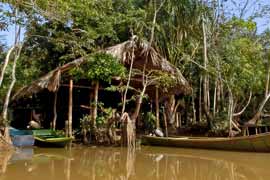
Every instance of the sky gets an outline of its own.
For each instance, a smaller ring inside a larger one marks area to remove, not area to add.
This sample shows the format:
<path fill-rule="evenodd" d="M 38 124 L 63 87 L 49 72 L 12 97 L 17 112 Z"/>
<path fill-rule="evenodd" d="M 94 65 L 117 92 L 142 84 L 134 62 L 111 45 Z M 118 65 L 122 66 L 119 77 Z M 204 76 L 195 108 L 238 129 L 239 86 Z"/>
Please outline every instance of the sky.
<path fill-rule="evenodd" d="M 224 0 L 226 1 L 225 6 L 225 10 L 226 8 L 229 13 L 226 15 L 230 16 L 234 15 L 239 16 L 240 9 L 242 9 L 246 1 L 250 1 L 249 2 L 245 10 L 245 14 L 244 18 L 248 18 L 249 16 L 254 14 L 254 11 L 258 10 L 261 4 L 262 5 L 268 5 L 270 8 L 270 0 Z M 255 21 L 257 24 L 257 33 L 259 34 L 263 32 L 268 28 L 270 29 L 270 9 L 268 9 L 266 14 L 264 17 L 256 18 Z M 11 46 L 14 42 L 15 36 L 15 26 L 10 26 L 7 31 L 0 31 L 0 41 L 4 41 L 7 46 Z M 6 5 L 4 5 L 1 2 L 0 5 L 4 6 L 5 10 L 6 9 L 10 8 Z M 21 36 L 22 38 L 25 31 L 26 30 L 22 29 L 21 32 Z"/>
<path fill-rule="evenodd" d="M 260 11 L 263 9 L 260 7 L 264 6 L 268 6 L 268 8 L 270 8 L 270 0 L 227 0 L 227 3 L 225 4 L 225 8 L 229 14 L 226 15 L 230 16 L 234 15 L 238 17 L 240 16 L 240 12 L 242 9 L 246 9 L 244 11 L 244 19 L 248 19 L 249 17 L 254 15 L 256 11 Z M 261 17 L 255 18 L 255 22 L 257 23 L 257 33 L 260 34 L 266 30 L 266 29 L 270 29 L 270 9 L 265 9 L 264 10 L 265 13 L 263 17 Z M 246 8 L 242 8 L 245 7 L 245 2 L 249 2 L 248 3 L 246 7 Z"/>

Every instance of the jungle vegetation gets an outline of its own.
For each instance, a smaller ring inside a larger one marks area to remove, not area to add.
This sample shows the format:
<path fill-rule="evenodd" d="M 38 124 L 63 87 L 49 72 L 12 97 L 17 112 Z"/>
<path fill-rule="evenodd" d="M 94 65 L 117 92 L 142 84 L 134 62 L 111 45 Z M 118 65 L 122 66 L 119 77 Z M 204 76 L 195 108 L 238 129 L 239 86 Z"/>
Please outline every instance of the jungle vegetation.
<path fill-rule="evenodd" d="M 7 112 L 10 96 L 24 86 L 52 70 L 73 60 L 82 57 L 87 57 L 89 62 L 87 66 L 75 69 L 70 73 L 75 76 L 93 80 L 93 86 L 97 87 L 100 80 L 110 82 L 113 76 L 129 76 L 129 69 L 114 61 L 114 57 L 98 53 L 101 49 L 126 41 L 135 35 L 140 39 L 148 41 L 151 46 L 179 70 L 188 81 L 192 89 L 191 93 L 180 97 L 172 96 L 162 105 L 169 123 L 170 123 L 175 115 L 175 110 L 185 115 L 186 123 L 191 126 L 197 124 L 205 126 L 209 132 L 219 132 L 232 133 L 232 129 L 240 132 L 239 125 L 248 122 L 258 123 L 265 114 L 270 110 L 267 101 L 270 96 L 269 88 L 270 74 L 270 29 L 259 33 L 256 18 L 269 18 L 270 7 L 255 0 L 243 0 L 239 1 L 229 0 L 87 0 L 2 0 L 0 7 L 0 31 L 6 31 L 11 27 L 15 28 L 13 45 L 6 44 L 4 40 L 11 37 L 0 37 L 0 60 L 1 70 L 0 85 L 1 125 L 5 127 L 8 122 Z M 147 127 L 155 128 L 160 126 L 158 121 L 162 119 L 154 110 L 143 114 Z M 94 124 L 100 122 L 100 118 L 94 115 Z M 113 88 L 123 92 L 127 86 Z M 158 77 L 168 78 L 166 74 L 158 73 Z M 249 9 L 252 5 L 257 7 L 250 13 Z M 101 107 L 93 100 L 95 108 Z M 145 95 L 140 90 L 141 100 Z M 237 7 L 232 12 L 231 7 Z"/>

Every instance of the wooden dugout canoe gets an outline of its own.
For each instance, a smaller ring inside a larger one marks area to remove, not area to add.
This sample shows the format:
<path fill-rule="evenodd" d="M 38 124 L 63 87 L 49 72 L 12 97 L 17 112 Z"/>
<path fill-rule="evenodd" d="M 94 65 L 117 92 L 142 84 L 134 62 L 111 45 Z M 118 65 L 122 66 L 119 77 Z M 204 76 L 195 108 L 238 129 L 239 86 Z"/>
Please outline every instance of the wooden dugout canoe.
<path fill-rule="evenodd" d="M 179 147 L 188 148 L 212 149 L 223 150 L 241 151 L 260 152 L 270 152 L 270 132 L 266 133 L 264 133 L 256 135 L 237 137 L 227 138 L 221 138 L 199 137 L 162 137 L 146 136 L 142 136 L 142 144 L 146 145 L 161 146 Z"/>
<path fill-rule="evenodd" d="M 71 139 L 73 138 L 57 135 L 55 131 L 51 130 L 41 129 L 43 130 L 33 130 L 33 133 L 35 141 L 35 145 L 41 147 L 64 147 L 73 140 Z"/>

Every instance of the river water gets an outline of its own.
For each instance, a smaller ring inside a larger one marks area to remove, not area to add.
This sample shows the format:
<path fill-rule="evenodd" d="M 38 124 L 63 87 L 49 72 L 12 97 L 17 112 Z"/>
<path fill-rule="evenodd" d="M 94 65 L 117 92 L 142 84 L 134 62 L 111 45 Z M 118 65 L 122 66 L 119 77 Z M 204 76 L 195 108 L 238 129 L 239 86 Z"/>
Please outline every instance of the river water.
<path fill-rule="evenodd" d="M 187 149 L 175 148 L 151 147 L 143 146 L 134 150 L 128 150 L 125 148 L 99 147 L 80 147 L 69 149 L 44 149 L 40 148 L 26 149 L 20 149 L 13 153 L 9 152 L 0 152 L 0 180 L 124 180 L 128 179 L 135 180 L 149 180 L 153 179 L 158 180 L 217 180 L 270 180 L 270 154 L 262 153 L 249 153 Z"/>

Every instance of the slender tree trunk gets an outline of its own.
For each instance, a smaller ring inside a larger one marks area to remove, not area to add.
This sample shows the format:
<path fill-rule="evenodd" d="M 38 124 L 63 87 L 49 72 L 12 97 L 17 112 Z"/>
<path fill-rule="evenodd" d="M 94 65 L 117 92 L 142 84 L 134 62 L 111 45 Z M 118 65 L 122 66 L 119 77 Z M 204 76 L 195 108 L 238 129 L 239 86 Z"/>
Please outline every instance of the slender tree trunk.
<path fill-rule="evenodd" d="M 7 115 L 9 103 L 11 93 L 16 82 L 16 70 L 17 62 L 19 58 L 21 53 L 22 45 L 21 45 L 17 51 L 15 57 L 12 68 L 12 81 L 9 87 L 8 91 L 6 95 L 5 101 L 3 107 L 2 118 L 4 122 L 4 137 L 7 142 L 11 144 L 11 141 L 8 128 L 8 124 Z"/>
<path fill-rule="evenodd" d="M 70 79 L 69 86 L 69 101 L 68 116 L 68 121 L 67 130 L 68 128 L 67 133 L 68 137 L 72 137 L 72 113 L 73 109 L 72 111 L 73 107 L 73 81 L 74 80 Z"/>
<path fill-rule="evenodd" d="M 233 116 L 239 116 L 245 111 L 249 104 L 251 100 L 252 94 L 252 92 L 250 92 L 249 98 L 247 103 L 242 110 L 237 113 L 234 113 Z"/>
<path fill-rule="evenodd" d="M 218 82 L 217 81 L 219 80 L 216 80 L 215 83 L 214 93 L 213 98 L 213 117 L 215 117 L 216 111 L 217 97 L 217 90 Z"/>
<path fill-rule="evenodd" d="M 216 102 L 216 108 L 215 112 L 218 113 L 220 108 L 221 94 L 221 86 L 220 82 L 221 84 L 219 77 L 217 83 L 217 87 Z"/>
<path fill-rule="evenodd" d="M 134 60 L 134 51 L 135 41 L 133 40 L 132 42 L 133 44 L 131 58 L 131 62 L 130 66 L 128 79 L 126 87 L 123 98 L 122 115 L 125 111 L 126 101 L 126 98 L 129 87 L 131 79 L 132 72 Z"/>
<path fill-rule="evenodd" d="M 93 127 L 96 128 L 97 111 L 98 101 L 98 97 L 99 85 L 99 81 L 95 81 L 94 84 L 95 84 L 94 91 L 94 99 L 93 108 L 92 117 Z"/>
<path fill-rule="evenodd" d="M 267 72 L 266 79 L 265 92 L 265 96 L 266 98 L 269 92 L 269 86 L 270 76 L 270 72 L 269 61 L 267 64 Z"/>
<path fill-rule="evenodd" d="M 232 136 L 233 120 L 233 102 L 234 104 L 233 100 L 233 96 L 231 91 L 229 88 L 229 98 L 228 111 L 229 125 L 229 136 Z"/>
<path fill-rule="evenodd" d="M 52 129 L 55 130 L 56 128 L 57 113 L 57 96 L 58 92 L 57 90 L 54 94 L 54 106 L 53 110 L 54 114 L 52 125 Z"/>
<path fill-rule="evenodd" d="M 166 101 L 165 106 L 165 112 L 167 116 L 167 119 L 170 124 L 173 124 L 174 120 L 173 117 L 174 119 L 173 115 L 174 117 L 174 110 L 176 106 L 176 102 L 175 97 L 176 96 L 172 95 L 170 96 L 168 101 Z"/>
<path fill-rule="evenodd" d="M 176 120 L 176 116 L 177 110 L 180 105 L 181 101 L 180 103 L 180 100 L 178 100 L 174 107 L 172 114 L 173 124 Z"/>
<path fill-rule="evenodd" d="M 4 76 L 6 69 L 7 66 L 10 58 L 10 56 L 15 47 L 16 46 L 12 46 L 8 51 L 4 61 L 3 66 L 1 70 L 0 79 L 0 87 L 1 87 L 4 77 Z"/>
<path fill-rule="evenodd" d="M 209 114 L 210 108 L 210 103 L 209 86 L 209 76 L 210 75 L 206 74 L 204 76 L 204 103 L 206 108 L 205 109 Z M 207 69 L 208 67 L 208 63 L 207 46 L 207 42 L 206 31 L 205 27 L 204 18 L 203 19 L 202 25 L 203 33 L 203 48 L 204 64 L 204 68 Z"/>
<path fill-rule="evenodd" d="M 89 96 L 90 94 L 89 99 L 89 108 L 90 106 L 89 111 L 89 116 L 91 116 L 93 112 L 92 113 L 93 109 L 92 107 L 93 107 L 92 103 L 93 99 L 93 93 L 91 90 L 90 93 Z"/>
<path fill-rule="evenodd" d="M 203 121 L 202 120 L 202 104 L 201 106 L 202 102 L 202 76 L 200 76 L 200 81 L 199 86 L 200 84 L 199 91 L 199 122 Z"/>
<path fill-rule="evenodd" d="M 265 105 L 269 99 L 270 97 L 270 93 L 267 94 L 267 95 L 260 105 L 258 110 L 257 113 L 253 116 L 254 117 L 247 122 L 251 124 L 256 124 L 260 117 L 262 113 L 262 111 Z"/>
<path fill-rule="evenodd" d="M 143 88 L 143 89 L 140 94 L 138 98 L 137 99 L 135 111 L 132 115 L 131 118 L 132 121 L 135 122 L 136 122 L 137 117 L 138 118 L 142 102 L 146 89 L 147 86 L 145 85 Z M 137 123 L 133 123 L 135 124 Z"/>
<path fill-rule="evenodd" d="M 156 110 L 156 128 L 160 128 L 159 112 L 159 90 L 157 86 L 156 88 L 155 100 Z"/>
<path fill-rule="evenodd" d="M 193 116 L 193 122 L 196 122 L 196 114 L 195 101 L 195 97 L 193 96 L 195 96 L 193 92 L 192 93 L 192 102 Z"/>
<path fill-rule="evenodd" d="M 168 126 L 167 117 L 165 112 L 164 110 L 163 115 L 165 127 L 165 134 L 167 138 L 168 136 Z"/>
<path fill-rule="evenodd" d="M 209 75 L 207 74 L 205 74 L 204 77 L 203 87 L 204 91 L 203 97 L 204 103 L 204 113 L 205 113 L 208 124 L 208 128 L 211 129 L 212 127 L 212 123 L 213 117 L 211 113 L 210 112 L 210 102 L 209 85 Z M 207 69 L 208 67 L 208 63 L 207 46 L 207 38 L 205 24 L 204 19 L 204 17 L 202 21 L 203 39 L 203 52 L 204 64 L 204 68 Z"/>

